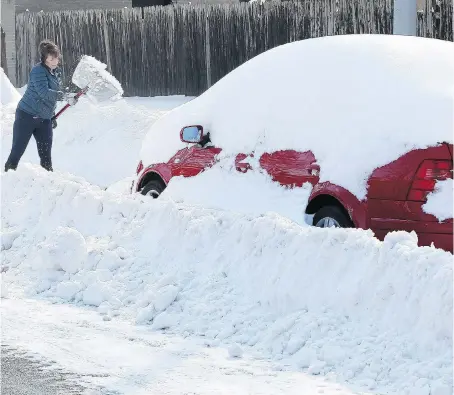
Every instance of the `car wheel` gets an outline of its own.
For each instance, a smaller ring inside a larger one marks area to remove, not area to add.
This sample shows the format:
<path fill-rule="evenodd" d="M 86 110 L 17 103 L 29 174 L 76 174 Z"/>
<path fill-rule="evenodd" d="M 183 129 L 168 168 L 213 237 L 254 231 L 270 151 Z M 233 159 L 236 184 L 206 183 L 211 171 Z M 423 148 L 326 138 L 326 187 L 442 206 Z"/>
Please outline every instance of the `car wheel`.
<path fill-rule="evenodd" d="M 145 196 L 149 196 L 155 199 L 158 198 L 165 188 L 165 186 L 161 181 L 157 180 L 151 180 L 141 189 L 140 193 Z"/>
<path fill-rule="evenodd" d="M 352 221 L 350 219 L 342 209 L 336 206 L 324 206 L 317 211 L 313 218 L 313 225 L 317 227 L 326 228 L 333 227 L 344 228 L 348 228 L 353 227 Z"/>

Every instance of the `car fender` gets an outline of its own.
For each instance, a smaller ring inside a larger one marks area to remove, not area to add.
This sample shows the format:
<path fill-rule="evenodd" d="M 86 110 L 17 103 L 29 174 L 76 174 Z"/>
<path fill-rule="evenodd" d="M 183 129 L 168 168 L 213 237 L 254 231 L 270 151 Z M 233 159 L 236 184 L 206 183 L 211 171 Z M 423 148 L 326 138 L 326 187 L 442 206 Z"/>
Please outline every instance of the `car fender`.
<path fill-rule="evenodd" d="M 172 173 L 171 169 L 168 164 L 166 164 L 162 163 L 158 164 L 151 165 L 145 168 L 142 172 L 140 176 L 135 184 L 135 189 L 137 193 L 139 190 L 139 185 L 141 185 L 142 181 L 148 174 L 153 173 L 157 174 L 164 182 L 167 185 L 172 177 Z"/>
<path fill-rule="evenodd" d="M 316 184 L 313 189 L 309 198 L 309 204 L 320 195 L 328 195 L 338 200 L 347 211 L 356 228 L 368 229 L 368 221 L 366 211 L 366 202 L 360 200 L 350 192 L 344 188 L 337 185 L 327 182 L 319 184 Z"/>

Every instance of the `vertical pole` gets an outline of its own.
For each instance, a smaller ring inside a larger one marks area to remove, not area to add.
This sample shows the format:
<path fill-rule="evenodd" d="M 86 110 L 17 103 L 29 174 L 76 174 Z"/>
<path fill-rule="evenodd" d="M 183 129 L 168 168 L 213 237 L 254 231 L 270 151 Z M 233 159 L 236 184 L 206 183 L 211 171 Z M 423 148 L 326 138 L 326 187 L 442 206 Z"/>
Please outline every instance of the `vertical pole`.
<path fill-rule="evenodd" d="M 394 0 L 394 7 L 393 30 L 393 34 L 397 35 L 401 35 L 416 36 L 417 24 L 417 0 Z"/>
<path fill-rule="evenodd" d="M 7 75 L 13 85 L 16 86 L 16 65 L 17 67 L 16 58 L 16 27 L 15 0 L 2 0 L 1 3 L 0 21 L 5 37 L 2 47 L 5 46 L 4 51 L 5 51 L 7 68 L 8 73 Z"/>

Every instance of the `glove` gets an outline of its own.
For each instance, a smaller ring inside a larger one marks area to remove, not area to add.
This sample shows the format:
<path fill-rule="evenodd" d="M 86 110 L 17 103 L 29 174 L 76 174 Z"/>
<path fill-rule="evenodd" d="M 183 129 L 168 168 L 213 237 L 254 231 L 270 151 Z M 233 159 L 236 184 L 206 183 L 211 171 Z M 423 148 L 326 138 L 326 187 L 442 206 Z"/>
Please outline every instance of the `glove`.
<path fill-rule="evenodd" d="M 78 98 L 75 93 L 65 93 L 65 97 L 64 98 L 67 103 L 71 106 L 73 106 L 78 102 Z"/>
<path fill-rule="evenodd" d="M 52 129 L 55 129 L 57 127 L 57 123 L 56 119 L 52 119 Z"/>

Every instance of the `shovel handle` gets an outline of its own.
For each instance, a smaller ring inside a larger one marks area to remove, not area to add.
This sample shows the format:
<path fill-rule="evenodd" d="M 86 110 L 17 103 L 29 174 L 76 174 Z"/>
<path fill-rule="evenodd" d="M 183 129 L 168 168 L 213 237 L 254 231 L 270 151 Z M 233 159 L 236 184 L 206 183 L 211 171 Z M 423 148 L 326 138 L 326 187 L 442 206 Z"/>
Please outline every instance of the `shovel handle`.
<path fill-rule="evenodd" d="M 52 121 L 53 120 L 57 119 L 60 115 L 70 107 L 70 104 L 68 103 L 59 111 L 58 112 L 55 116 L 52 117 Z M 80 97 L 88 91 L 88 87 L 86 87 L 78 92 L 75 96 L 76 99 L 80 98 Z"/>

